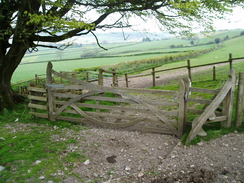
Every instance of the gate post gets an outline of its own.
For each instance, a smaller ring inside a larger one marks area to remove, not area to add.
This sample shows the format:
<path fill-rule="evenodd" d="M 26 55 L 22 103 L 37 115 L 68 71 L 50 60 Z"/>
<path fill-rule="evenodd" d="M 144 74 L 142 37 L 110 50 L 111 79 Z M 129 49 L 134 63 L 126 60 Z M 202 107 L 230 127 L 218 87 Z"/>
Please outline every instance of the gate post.
<path fill-rule="evenodd" d="M 188 72 L 188 76 L 190 80 L 191 81 L 192 81 L 191 68 L 190 60 L 187 60 L 187 66 Z"/>
<path fill-rule="evenodd" d="M 103 86 L 103 69 L 99 69 L 98 81 L 98 85 Z"/>
<path fill-rule="evenodd" d="M 231 77 L 231 87 L 225 98 L 226 99 L 222 102 L 224 103 L 223 106 L 223 115 L 226 115 L 227 119 L 227 120 L 222 122 L 221 125 L 221 126 L 225 128 L 229 128 L 231 125 L 232 113 L 233 109 L 234 97 L 235 84 L 236 80 L 235 70 L 231 69 L 229 76 L 230 79 Z"/>
<path fill-rule="evenodd" d="M 188 78 L 184 78 L 183 80 L 180 80 L 179 86 L 180 84 L 179 95 L 179 108 L 178 125 L 178 138 L 181 138 L 185 130 L 187 119 L 187 100 L 189 93 L 190 86 L 190 82 Z"/>
<path fill-rule="evenodd" d="M 153 87 L 157 86 L 156 85 L 155 74 L 155 68 L 152 68 L 152 75 Z"/>
<path fill-rule="evenodd" d="M 114 69 L 112 75 L 113 73 L 113 87 L 118 87 L 118 74 Z"/>
<path fill-rule="evenodd" d="M 232 58 L 232 54 L 230 53 L 229 53 L 229 59 L 230 71 L 233 67 L 232 66 L 232 60 L 233 62 Z"/>
<path fill-rule="evenodd" d="M 236 112 L 236 121 L 235 119 L 236 123 L 236 127 L 239 127 L 243 121 L 243 117 L 244 103 L 244 72 L 240 72 L 239 74 L 238 91 L 237 97 Z"/>
<path fill-rule="evenodd" d="M 129 75 L 125 74 L 125 80 L 127 89 L 129 87 L 128 84 L 128 76 Z"/>
<path fill-rule="evenodd" d="M 46 81 L 47 91 L 48 107 L 48 116 L 50 121 L 55 121 L 54 117 L 53 116 L 54 110 L 53 99 L 51 87 L 50 85 L 52 84 L 52 72 L 51 74 L 52 68 L 53 66 L 51 62 L 48 62 L 48 63 L 46 71 Z"/>

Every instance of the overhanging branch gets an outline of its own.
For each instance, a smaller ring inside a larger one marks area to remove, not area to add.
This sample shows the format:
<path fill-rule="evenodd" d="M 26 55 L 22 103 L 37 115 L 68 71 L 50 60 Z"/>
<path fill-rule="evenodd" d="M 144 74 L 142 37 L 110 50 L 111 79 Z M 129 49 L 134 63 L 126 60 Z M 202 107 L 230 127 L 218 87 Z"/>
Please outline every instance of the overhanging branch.
<path fill-rule="evenodd" d="M 92 33 L 96 40 L 98 46 L 103 49 L 107 51 L 109 49 L 107 49 L 100 45 L 99 41 L 96 35 L 91 31 L 90 32 Z"/>

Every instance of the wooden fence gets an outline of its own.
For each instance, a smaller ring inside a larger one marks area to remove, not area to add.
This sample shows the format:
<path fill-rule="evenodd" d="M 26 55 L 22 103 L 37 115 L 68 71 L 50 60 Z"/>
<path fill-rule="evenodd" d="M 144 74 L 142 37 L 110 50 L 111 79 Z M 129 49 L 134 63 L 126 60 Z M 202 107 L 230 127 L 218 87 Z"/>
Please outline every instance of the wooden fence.
<path fill-rule="evenodd" d="M 212 63 L 193 66 L 191 66 L 190 60 L 187 60 L 187 65 L 178 67 L 165 69 L 157 70 L 155 69 L 161 66 L 144 69 L 135 72 L 151 71 L 150 73 L 135 75 L 130 75 L 136 72 L 125 73 L 124 75 L 125 87 L 129 87 L 129 80 L 135 78 L 148 76 L 152 76 L 152 86 L 156 86 L 156 78 L 157 78 L 156 74 L 168 71 L 172 71 L 180 69 L 186 68 L 188 72 L 188 76 L 192 82 L 192 69 L 202 67 L 209 66 L 213 65 L 213 80 L 216 80 L 216 70 L 215 66 L 219 64 L 229 63 L 230 69 L 234 68 L 233 67 L 233 62 L 237 60 L 244 60 L 244 57 L 236 58 L 232 58 L 232 54 L 229 54 L 229 58 L 227 61 L 223 61 Z M 106 79 L 110 79 L 110 81 L 112 77 L 111 86 L 119 86 L 119 81 L 123 80 L 118 77 L 119 73 L 114 70 L 112 71 L 108 71 L 103 69 L 99 69 L 97 73 L 97 71 L 86 71 L 82 72 L 78 71 L 74 71 L 70 72 L 66 71 L 60 71 L 60 73 L 68 77 L 77 78 L 75 79 L 83 80 L 87 82 L 95 82 L 97 81 L 100 86 L 104 86 L 104 80 Z M 13 84 L 14 85 L 25 83 L 32 81 L 34 82 L 34 86 L 40 85 L 40 81 L 45 82 L 45 77 L 42 77 L 46 75 L 47 74 L 35 74 L 35 75 L 34 79 L 29 80 Z M 21 86 L 19 86 L 19 92 L 20 94 L 24 94 L 25 87 Z M 60 77 L 60 82 L 63 83 L 63 79 L 64 78 Z"/>
<path fill-rule="evenodd" d="M 184 132 L 185 127 L 189 121 L 192 125 L 192 129 L 188 137 L 187 144 L 197 135 L 205 135 L 202 129 L 202 125 L 217 122 L 221 122 L 223 127 L 229 127 L 231 120 L 233 104 L 233 98 L 235 86 L 235 74 L 233 70 L 221 90 L 216 90 L 196 88 L 190 86 L 190 80 L 186 78 L 180 81 L 179 91 L 126 88 L 106 87 L 79 80 L 75 78 L 69 77 L 52 69 L 52 64 L 49 63 L 47 69 L 46 84 L 46 88 L 41 88 L 29 87 L 29 97 L 30 101 L 29 106 L 33 115 L 38 117 L 47 118 L 52 121 L 61 120 L 66 120 L 76 122 L 80 122 L 85 124 L 105 127 L 120 128 L 131 130 L 139 130 L 149 132 L 172 134 L 180 138 Z M 238 104 L 239 111 L 243 111 L 243 81 L 241 81 L 239 99 L 242 103 Z M 196 98 L 194 94 L 204 93 L 210 95 L 210 99 Z M 59 77 L 71 83 L 65 84 L 59 83 L 55 83 L 54 76 Z M 193 115 L 195 119 L 191 119 Z"/>
<path fill-rule="evenodd" d="M 131 72 L 127 73 L 124 74 L 126 85 L 126 87 L 129 87 L 129 79 L 135 78 L 148 76 L 152 76 L 152 85 L 153 87 L 156 86 L 156 73 L 160 73 L 163 72 L 176 70 L 186 68 L 188 72 L 188 76 L 191 81 L 192 81 L 192 69 L 202 67 L 209 66 L 213 65 L 213 80 L 217 79 L 216 78 L 216 72 L 215 65 L 227 63 L 229 64 L 231 70 L 233 67 L 233 61 L 240 60 L 244 59 L 244 57 L 236 58 L 232 58 L 232 54 L 229 54 L 229 58 L 227 61 L 223 61 L 212 63 L 199 65 L 193 66 L 191 66 L 191 64 L 190 60 L 187 60 L 187 65 L 182 66 L 178 67 L 165 69 L 157 70 L 155 69 L 162 66 L 155 67 L 139 70 L 141 71 L 136 71 L 136 72 L 140 72 L 152 70 L 151 71 L 150 73 L 136 75 L 132 75 L 132 73 L 136 73 L 135 72 Z"/>

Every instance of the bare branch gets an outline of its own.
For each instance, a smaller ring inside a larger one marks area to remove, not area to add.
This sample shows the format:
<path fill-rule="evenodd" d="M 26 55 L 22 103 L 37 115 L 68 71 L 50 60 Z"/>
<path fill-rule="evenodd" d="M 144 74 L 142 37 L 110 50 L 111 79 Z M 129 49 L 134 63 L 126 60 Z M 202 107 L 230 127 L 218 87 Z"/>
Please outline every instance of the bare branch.
<path fill-rule="evenodd" d="M 91 30 L 90 32 L 92 33 L 96 40 L 98 46 L 103 49 L 107 51 L 108 49 L 105 48 L 101 46 L 97 37 Z"/>

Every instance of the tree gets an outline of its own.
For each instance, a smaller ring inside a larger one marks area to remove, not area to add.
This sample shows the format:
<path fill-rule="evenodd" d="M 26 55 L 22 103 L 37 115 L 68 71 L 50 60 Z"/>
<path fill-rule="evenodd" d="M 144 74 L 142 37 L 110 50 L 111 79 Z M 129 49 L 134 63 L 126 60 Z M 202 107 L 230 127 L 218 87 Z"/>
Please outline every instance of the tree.
<path fill-rule="evenodd" d="M 221 41 L 221 39 L 219 38 L 215 38 L 214 42 L 217 44 L 219 44 Z"/>
<path fill-rule="evenodd" d="M 11 86 L 11 78 L 15 70 L 20 63 L 27 50 L 30 51 L 36 51 L 39 46 L 55 48 L 62 48 L 49 43 L 56 43 L 75 36 L 80 36 L 91 33 L 96 37 L 94 31 L 100 29 L 118 28 L 129 27 L 130 17 L 137 16 L 146 19 L 149 17 L 156 17 L 163 27 L 165 27 L 168 31 L 173 32 L 180 30 L 184 32 L 189 32 L 195 27 L 191 27 L 190 22 L 198 22 L 202 27 L 211 28 L 212 20 L 216 17 L 221 18 L 226 11 L 230 11 L 231 5 L 243 5 L 243 0 L 238 1 L 220 0 L 213 1 L 201 0 L 183 1 L 179 0 L 86 0 L 0 0 L 0 110 L 6 107 L 10 107 L 22 100 L 13 90 Z"/>
<path fill-rule="evenodd" d="M 144 38 L 143 37 L 142 42 L 151 42 L 151 39 L 148 37 Z"/>
<path fill-rule="evenodd" d="M 240 36 L 244 36 L 244 32 L 243 30 L 240 34 Z"/>

